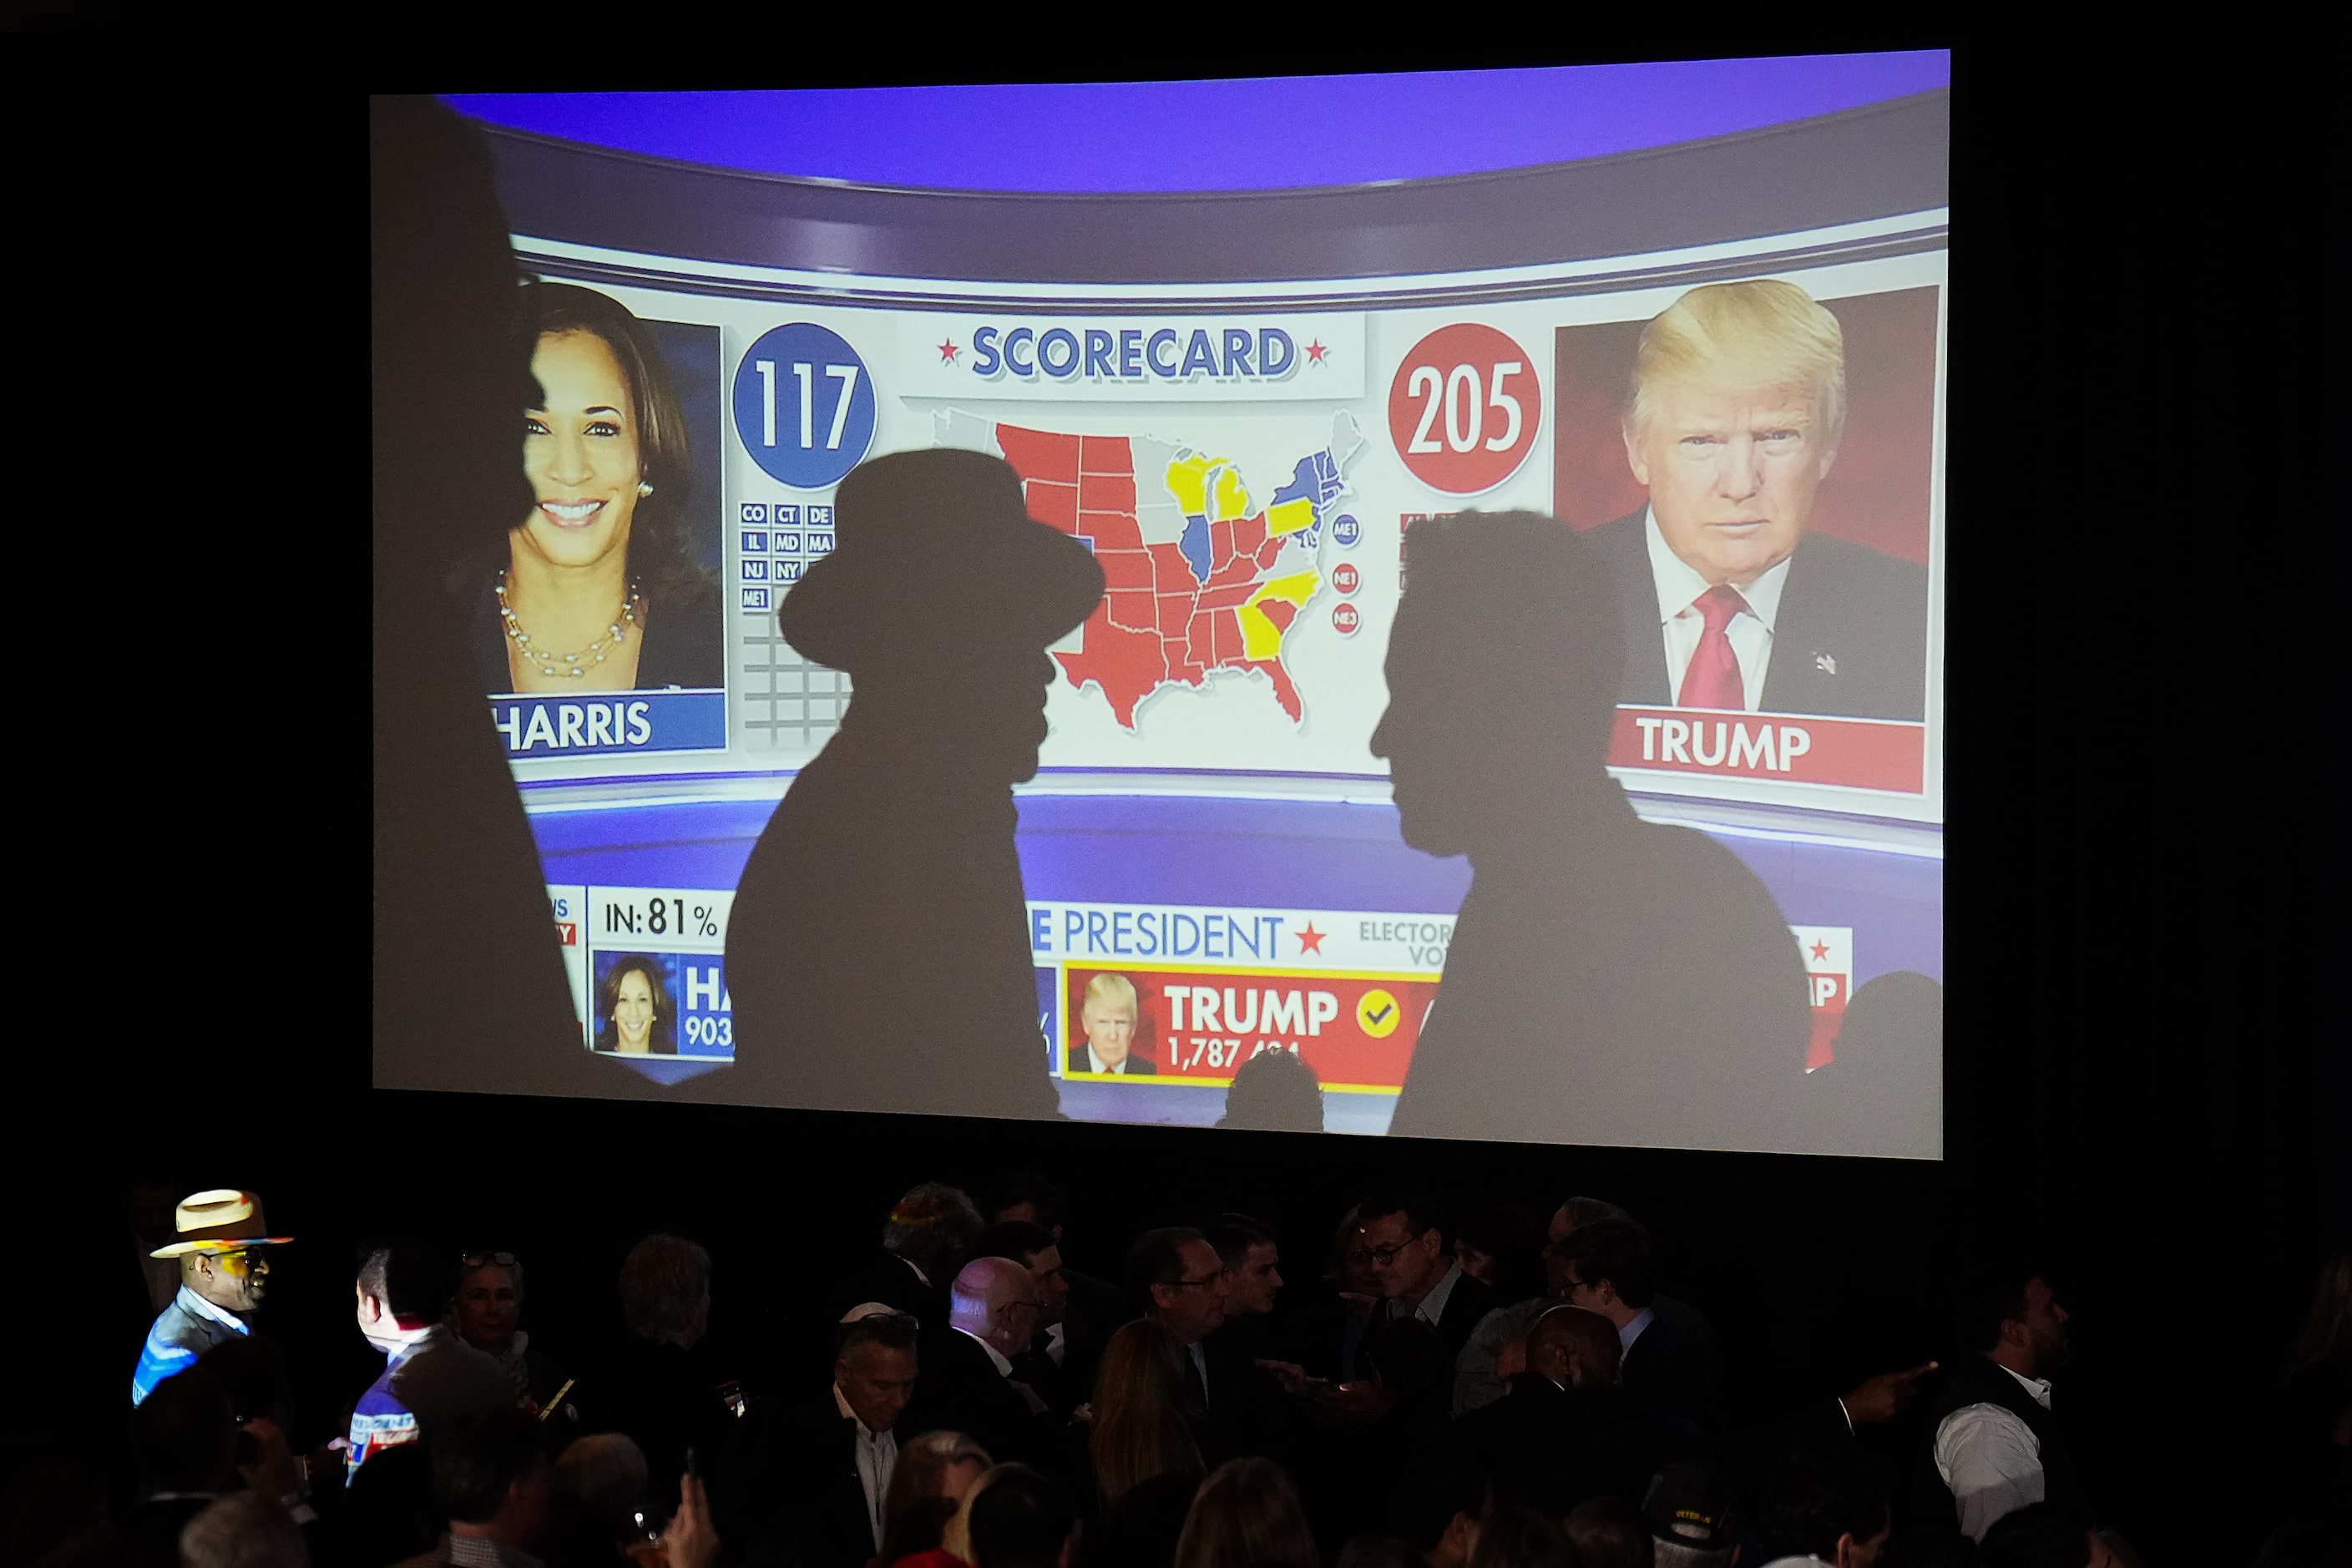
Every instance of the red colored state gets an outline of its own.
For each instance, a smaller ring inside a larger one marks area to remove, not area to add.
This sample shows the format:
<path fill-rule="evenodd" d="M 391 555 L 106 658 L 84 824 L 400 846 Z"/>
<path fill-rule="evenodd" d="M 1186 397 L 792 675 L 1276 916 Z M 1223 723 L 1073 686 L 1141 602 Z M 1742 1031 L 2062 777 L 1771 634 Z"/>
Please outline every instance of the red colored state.
<path fill-rule="evenodd" d="M 1077 532 L 1094 541 L 1097 552 L 1108 550 L 1140 551 L 1143 547 L 1139 528 L 1131 510 L 1124 513 L 1101 510 L 1087 505 L 1077 513 Z"/>
<path fill-rule="evenodd" d="M 1281 537 L 1270 537 L 1258 545 L 1254 553 L 1254 560 L 1260 570 L 1272 569 L 1282 549 L 1284 542 Z"/>
<path fill-rule="evenodd" d="M 1188 637 L 1179 636 L 1163 638 L 1164 657 L 1170 678 L 1181 680 L 1185 685 L 1198 686 L 1204 682 L 1209 668 L 1195 652 Z"/>
<path fill-rule="evenodd" d="M 1107 599 L 1108 616 L 1112 623 L 1126 628 L 1146 631 L 1157 636 L 1156 598 L 1148 589 L 1117 588 L 1109 593 Z"/>
<path fill-rule="evenodd" d="M 1041 479 L 1029 481 L 1025 486 L 1027 511 L 1034 520 L 1074 534 L 1078 533 L 1078 493 L 1076 484 L 1063 484 Z"/>
<path fill-rule="evenodd" d="M 1114 594 L 1129 590 L 1150 593 L 1156 589 L 1155 563 L 1148 552 L 1140 549 L 1098 549 L 1095 556 L 1105 574 L 1108 588 Z"/>
<path fill-rule="evenodd" d="M 1136 486 L 1131 475 L 1108 475 L 1087 472 L 1079 477 L 1083 508 L 1087 510 L 1098 510 L 1133 514 L 1136 509 Z"/>
<path fill-rule="evenodd" d="M 1297 607 L 1289 601 L 1277 598 L 1269 598 L 1255 607 L 1281 632 L 1286 632 L 1297 616 Z"/>
<path fill-rule="evenodd" d="M 1060 438 L 1077 442 L 1078 457 L 1073 471 L 1086 475 L 1127 479 L 1131 489 L 1133 468 L 1131 449 L 1127 437 L 1087 436 Z"/>
<path fill-rule="evenodd" d="M 1098 606 L 1084 626 L 1084 649 L 1076 653 L 1059 653 L 1055 656 L 1076 686 L 1093 681 L 1099 685 L 1119 724 L 1133 729 L 1137 704 L 1169 676 L 1169 662 L 1160 638 L 1156 633 L 1118 626 L 1109 619 L 1107 606 Z"/>
<path fill-rule="evenodd" d="M 1303 706 L 1295 687 L 1282 664 L 1277 660 L 1261 660 L 1247 663 L 1246 668 L 1264 671 L 1272 682 L 1277 700 L 1286 713 L 1296 721 L 1303 719 Z"/>

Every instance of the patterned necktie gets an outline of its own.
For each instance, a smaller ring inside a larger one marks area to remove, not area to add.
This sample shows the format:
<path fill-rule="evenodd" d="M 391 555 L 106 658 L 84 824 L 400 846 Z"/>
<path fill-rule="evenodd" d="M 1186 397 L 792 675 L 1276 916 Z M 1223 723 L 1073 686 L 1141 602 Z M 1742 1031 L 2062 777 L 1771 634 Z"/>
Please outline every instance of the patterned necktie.
<path fill-rule="evenodd" d="M 1733 617 L 1749 606 L 1741 595 L 1728 585 L 1717 585 L 1702 595 L 1692 604 L 1704 616 L 1704 629 L 1686 670 L 1677 700 L 1678 707 L 1735 710 L 1745 710 L 1747 705 L 1740 668 L 1727 631 Z"/>

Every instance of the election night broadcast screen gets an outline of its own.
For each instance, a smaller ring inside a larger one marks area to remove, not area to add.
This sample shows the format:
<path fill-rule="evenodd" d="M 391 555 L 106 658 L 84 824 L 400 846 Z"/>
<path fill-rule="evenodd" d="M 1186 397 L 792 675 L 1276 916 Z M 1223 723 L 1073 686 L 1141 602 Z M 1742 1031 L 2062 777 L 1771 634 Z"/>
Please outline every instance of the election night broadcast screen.
<path fill-rule="evenodd" d="M 608 369 L 667 388 L 667 469 L 634 501 L 629 572 L 666 610 L 636 637 L 633 686 L 589 677 L 632 643 L 598 634 L 582 676 L 516 636 L 506 577 L 471 585 L 487 718 L 502 740 L 538 837 L 585 1052 L 613 1057 L 656 1100 L 738 1060 L 727 947 L 736 884 L 768 817 L 856 700 L 849 676 L 795 650 L 776 618 L 804 573 L 836 549 L 836 489 L 865 459 L 929 447 L 989 453 L 1018 473 L 1029 515 L 1091 549 L 1108 589 L 1087 619 L 1055 643 L 1038 775 L 1015 790 L 1041 1068 L 1072 1119 L 1211 1126 L 1253 1058 L 1289 1052 L 1314 1069 L 1328 1131 L 1384 1133 L 1444 988 L 1470 865 L 1405 845 L 1373 738 L 1390 698 L 1382 669 L 1415 526 L 1470 510 L 1549 513 L 1607 560 L 1629 612 L 1607 766 L 1643 823 L 1696 830 L 1737 857 L 1777 904 L 1811 1028 L 1789 1072 L 1819 1082 L 1871 1074 L 1809 1131 L 1700 1131 L 1693 1144 L 1938 1158 L 1942 1149 L 1940 1029 L 1883 1023 L 1942 983 L 1946 57 L 1850 57 L 1847 98 L 1814 113 L 1578 158 L 1540 147 L 1519 166 L 1281 190 L 971 193 L 782 177 L 535 134 L 520 99 L 451 99 L 486 121 L 519 264 L 572 331 L 634 344 L 583 367 L 540 358 L 551 407 Z M 1745 64 L 1769 88 L 1775 61 L 1495 73 L 1590 118 L 1595 69 L 1617 96 L 1694 91 L 1674 73 Z M 529 424 L 541 463 L 596 463 L 593 420 L 576 439 Z M 1670 1126 L 1580 1127 L 1584 1142 L 1677 1143 Z M 532 528 L 593 528 L 551 500 Z M 862 1110 L 894 1109 L 881 1068 Z M 952 1028 L 953 996 L 920 1001 Z"/>

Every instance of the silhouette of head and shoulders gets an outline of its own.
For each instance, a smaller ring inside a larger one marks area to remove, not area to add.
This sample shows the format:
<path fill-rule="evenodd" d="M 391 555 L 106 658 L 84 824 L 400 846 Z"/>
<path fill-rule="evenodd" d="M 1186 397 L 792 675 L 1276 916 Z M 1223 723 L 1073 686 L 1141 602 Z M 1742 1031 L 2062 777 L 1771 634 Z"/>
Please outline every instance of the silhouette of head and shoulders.
<path fill-rule="evenodd" d="M 1105 579 L 1085 543 L 1028 516 L 1021 479 L 1006 463 L 976 452 L 936 449 L 886 455 L 855 469 L 836 491 L 836 547 L 785 596 L 778 623 L 803 656 L 849 673 L 855 694 L 836 734 L 794 781 L 747 864 L 730 918 L 728 955 L 739 1064 L 699 1091 L 769 1104 L 1007 1116 L 1056 1113 L 1029 954 L 1011 786 L 1035 775 L 1054 665 L 1043 650 L 1092 613 Z"/>
<path fill-rule="evenodd" d="M 1693 829 L 1644 824 L 1605 768 L 1623 654 L 1619 614 L 1605 560 L 1552 518 L 1518 512 L 1429 519 L 1407 535 L 1409 588 L 1398 608 L 1385 663 L 1391 703 L 1372 738 L 1373 752 L 1388 760 L 1404 841 L 1433 855 L 1467 855 L 1475 876 L 1391 1131 L 1419 1135 L 1777 1148 L 1794 1133 L 1777 1100 L 1801 1074 L 1808 1020 L 1801 961 L 1771 895 L 1731 852 Z"/>

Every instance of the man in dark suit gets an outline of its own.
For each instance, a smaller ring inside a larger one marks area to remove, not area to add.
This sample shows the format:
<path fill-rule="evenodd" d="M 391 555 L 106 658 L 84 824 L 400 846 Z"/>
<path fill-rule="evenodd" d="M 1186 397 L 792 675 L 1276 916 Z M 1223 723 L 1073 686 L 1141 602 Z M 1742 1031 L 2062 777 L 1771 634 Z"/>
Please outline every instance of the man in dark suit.
<path fill-rule="evenodd" d="M 1575 1307 L 1555 1306 L 1528 1332 L 1526 1369 L 1516 1377 L 1507 1396 L 1462 1418 L 1461 1437 L 1494 1484 L 1496 1507 L 1528 1506 L 1559 1519 L 1592 1496 L 1607 1495 L 1636 1507 L 1654 1468 L 1667 1457 L 1659 1435 L 1621 1385 L 1621 1351 L 1615 1329 L 1604 1317 Z"/>
<path fill-rule="evenodd" d="M 1067 1047 L 1065 1070 L 1073 1073 L 1106 1073 L 1130 1076 L 1156 1076 L 1156 1063 L 1131 1053 L 1139 1022 L 1139 1004 L 1135 986 L 1125 975 L 1103 973 L 1091 977 L 1085 990 L 1079 1014 L 1085 1039 Z"/>
<path fill-rule="evenodd" d="M 1029 1348 L 1040 1311 L 1040 1294 L 1027 1268 L 1002 1258 L 975 1258 L 960 1271 L 952 1285 L 950 1331 L 926 1358 L 923 1387 L 907 1423 L 911 1431 L 950 1429 L 967 1434 L 998 1461 L 1046 1462 L 1055 1458 L 1048 1448 L 1061 1424 L 1037 1392 L 1013 1375 L 1013 1356 Z"/>
<path fill-rule="evenodd" d="M 1620 594 L 1626 654 L 1621 700 L 1633 704 L 1916 721 L 1924 719 L 1927 600 L 1926 569 L 1868 547 L 1809 531 L 1817 490 L 1837 455 L 1845 404 L 1843 341 L 1838 321 L 1792 283 L 1770 279 L 1702 286 L 1686 293 L 1644 329 L 1622 435 L 1632 469 L 1651 494 L 1644 509 L 1593 529 L 1588 537 L 1608 560 Z"/>
<path fill-rule="evenodd" d="M 1070 1267 L 1065 1227 L 1068 1204 L 1061 1188 L 1041 1174 L 1024 1172 L 1007 1174 L 983 1189 L 983 1210 L 991 1225 L 1024 1222 L 1040 1226 L 1050 1235 L 1062 1259 L 1058 1279 L 1066 1290 L 1064 1373 L 1084 1400 L 1091 1387 L 1096 1363 L 1112 1331 L 1139 1315 L 1121 1286 Z"/>
<path fill-rule="evenodd" d="M 1655 1294 L 1652 1247 L 1645 1230 L 1631 1220 L 1611 1220 L 1584 1226 L 1569 1232 L 1553 1248 L 1569 1303 L 1602 1316 L 1616 1329 L 1622 1349 L 1622 1381 L 1633 1400 L 1672 1435 L 1694 1446 L 1714 1420 L 1718 1362 L 1713 1331 L 1695 1307 Z"/>
<path fill-rule="evenodd" d="M 1027 1268 L 1037 1287 L 1039 1299 L 1037 1327 L 1028 1345 L 1012 1354 L 1013 1376 L 1036 1392 L 1058 1415 L 1066 1417 L 1087 1395 L 1093 1365 L 1099 1357 L 1102 1337 L 1070 1318 L 1070 1289 L 1065 1278 L 1059 1247 L 1052 1233 L 1031 1222 L 1013 1220 L 992 1225 L 973 1248 L 973 1257 L 1010 1259 Z"/>
<path fill-rule="evenodd" d="M 1811 1148 L 1802 1067 L 1812 1025 L 1804 962 L 1769 891 L 1731 851 L 1696 829 L 1643 822 L 1607 767 L 1623 648 L 1607 569 L 1583 538 L 1537 513 L 1467 513 L 1423 521 L 1405 536 L 1411 583 L 1394 615 L 1384 668 L 1391 699 L 1370 743 L 1387 760 L 1404 842 L 1433 856 L 1468 855 L 1474 873 L 1448 952 L 1443 996 L 1425 1019 L 1388 1131 L 1391 1135 L 1756 1150 Z"/>
<path fill-rule="evenodd" d="M 1384 1299 L 1384 1313 L 1391 1320 L 1417 1317 L 1437 1332 L 1448 1367 L 1454 1364 L 1475 1326 L 1497 1304 L 1493 1288 L 1464 1271 L 1454 1256 L 1444 1230 L 1444 1215 L 1428 1194 L 1387 1188 L 1370 1195 L 1359 1205 L 1357 1232 L 1349 1244 L 1350 1250 L 1364 1253 L 1372 1278 Z"/>
<path fill-rule="evenodd" d="M 765 1489 L 759 1500 L 768 1505 L 751 1531 L 755 1537 L 784 1536 L 807 1568 L 861 1568 L 880 1549 L 886 1501 L 898 1451 L 898 1426 L 913 1394 L 920 1371 L 915 1322 L 901 1314 L 879 1310 L 845 1322 L 836 1330 L 834 1385 L 824 1396 L 783 1413 L 760 1438 L 762 1472 L 791 1479 L 793 1505 L 788 1511 L 776 1507 L 788 1494 L 783 1489 Z"/>

